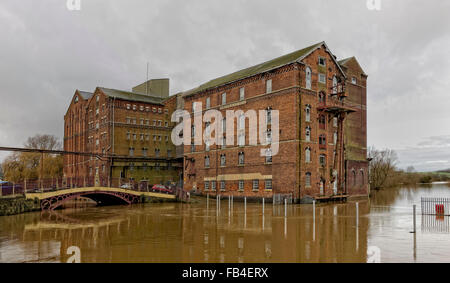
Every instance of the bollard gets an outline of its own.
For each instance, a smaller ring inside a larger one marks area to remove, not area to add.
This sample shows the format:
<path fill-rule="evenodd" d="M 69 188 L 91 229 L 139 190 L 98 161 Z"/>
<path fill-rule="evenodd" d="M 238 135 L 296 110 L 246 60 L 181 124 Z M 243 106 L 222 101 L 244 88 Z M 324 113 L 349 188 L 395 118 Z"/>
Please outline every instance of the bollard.
<path fill-rule="evenodd" d="M 248 198 L 244 197 L 244 210 L 246 213 L 247 203 L 247 199 Z"/>
<path fill-rule="evenodd" d="M 231 198 L 231 205 L 233 211 L 234 208 L 234 195 L 232 195 Z"/>
<path fill-rule="evenodd" d="M 262 202 L 262 212 L 264 216 L 264 212 L 265 208 L 264 210 L 265 206 L 265 200 L 263 197 Z"/>
<path fill-rule="evenodd" d="M 287 200 L 285 197 L 285 217 L 287 217 Z"/>
<path fill-rule="evenodd" d="M 315 212 L 316 200 L 313 200 L 313 221 L 315 221 Z"/>
<path fill-rule="evenodd" d="M 228 200 L 229 202 L 228 203 L 229 205 L 228 210 L 231 210 L 231 195 L 229 195 Z"/>
<path fill-rule="evenodd" d="M 413 232 L 411 233 L 416 233 L 416 205 L 413 205 Z"/>
<path fill-rule="evenodd" d="M 359 204 L 360 203 L 356 202 L 356 225 L 358 228 L 359 224 Z"/>

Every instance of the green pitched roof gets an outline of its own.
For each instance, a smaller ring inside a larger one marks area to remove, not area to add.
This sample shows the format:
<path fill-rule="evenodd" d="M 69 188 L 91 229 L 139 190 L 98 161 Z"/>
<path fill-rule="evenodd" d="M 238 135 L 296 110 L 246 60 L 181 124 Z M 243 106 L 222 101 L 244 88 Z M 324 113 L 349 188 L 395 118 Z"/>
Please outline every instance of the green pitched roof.
<path fill-rule="evenodd" d="M 94 94 L 90 92 L 82 91 L 78 90 L 79 95 L 80 94 L 82 98 L 86 100 L 90 99 L 93 95 Z"/>
<path fill-rule="evenodd" d="M 126 91 L 113 89 L 106 88 L 102 87 L 97 87 L 106 95 L 110 97 L 116 97 L 114 98 L 120 99 L 139 102 L 158 104 L 162 105 L 164 100 L 163 98 L 158 97 L 144 94 Z"/>
<path fill-rule="evenodd" d="M 229 83 L 248 77 L 265 72 L 269 71 L 276 68 L 298 61 L 302 59 L 324 43 L 325 42 L 321 42 L 305 48 L 271 60 L 230 74 L 212 80 L 194 89 L 190 90 L 185 93 L 185 97 L 205 90 L 219 86 L 224 84 Z"/>

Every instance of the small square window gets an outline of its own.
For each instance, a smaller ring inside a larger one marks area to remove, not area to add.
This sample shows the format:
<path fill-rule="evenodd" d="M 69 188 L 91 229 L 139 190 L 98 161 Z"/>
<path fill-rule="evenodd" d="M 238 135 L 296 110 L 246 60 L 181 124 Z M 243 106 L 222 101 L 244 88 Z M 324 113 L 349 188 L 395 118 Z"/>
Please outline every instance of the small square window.
<path fill-rule="evenodd" d="M 321 73 L 319 73 L 319 77 L 318 79 L 319 83 L 325 84 L 326 82 L 326 78 L 325 74 Z"/>
<path fill-rule="evenodd" d="M 326 66 L 326 59 L 322 57 L 319 57 L 319 62 L 317 63 L 321 66 Z"/>

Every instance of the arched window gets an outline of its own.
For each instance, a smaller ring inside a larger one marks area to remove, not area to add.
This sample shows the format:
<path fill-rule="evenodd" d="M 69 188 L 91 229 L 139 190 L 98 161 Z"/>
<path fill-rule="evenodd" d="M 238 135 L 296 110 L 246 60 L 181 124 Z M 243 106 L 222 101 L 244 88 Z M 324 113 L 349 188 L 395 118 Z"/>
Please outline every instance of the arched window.
<path fill-rule="evenodd" d="M 353 168 L 352 172 L 353 178 L 353 186 L 356 186 L 356 172 Z"/>
<path fill-rule="evenodd" d="M 311 161 L 311 150 L 309 147 L 305 149 L 305 161 L 306 163 L 310 163 Z"/>
<path fill-rule="evenodd" d="M 319 157 L 319 163 L 321 167 L 325 167 L 326 165 L 326 156 L 323 154 L 322 153 Z"/>
<path fill-rule="evenodd" d="M 320 92 L 319 95 L 319 103 L 325 103 L 326 96 L 324 92 Z"/>
<path fill-rule="evenodd" d="M 364 174 L 364 170 L 361 169 L 360 173 L 361 177 L 361 185 L 364 185 L 365 183 L 365 181 L 364 176 L 365 178 Z"/>
<path fill-rule="evenodd" d="M 305 186 L 307 187 L 311 187 L 311 173 L 309 172 L 308 171 L 305 175 Z"/>
<path fill-rule="evenodd" d="M 306 127 L 305 138 L 307 142 L 310 142 L 311 140 L 311 129 L 308 125 L 308 127 Z"/>
<path fill-rule="evenodd" d="M 205 156 L 205 167 L 208 168 L 210 167 L 210 157 L 209 156 Z"/>
<path fill-rule="evenodd" d="M 332 82 L 333 86 L 332 90 L 332 94 L 337 94 L 337 89 L 338 81 L 336 76 L 333 76 L 333 80 Z"/>
<path fill-rule="evenodd" d="M 320 115 L 319 118 L 319 128 L 321 129 L 325 129 L 326 127 L 326 119 L 324 115 Z"/>
<path fill-rule="evenodd" d="M 308 89 L 311 89 L 311 75 L 312 73 L 310 68 L 308 67 L 307 67 L 305 72 L 306 74 L 306 86 L 304 86 Z"/>
<path fill-rule="evenodd" d="M 311 118 L 311 107 L 310 105 L 306 105 L 305 110 L 305 120 L 306 122 L 310 122 Z"/>

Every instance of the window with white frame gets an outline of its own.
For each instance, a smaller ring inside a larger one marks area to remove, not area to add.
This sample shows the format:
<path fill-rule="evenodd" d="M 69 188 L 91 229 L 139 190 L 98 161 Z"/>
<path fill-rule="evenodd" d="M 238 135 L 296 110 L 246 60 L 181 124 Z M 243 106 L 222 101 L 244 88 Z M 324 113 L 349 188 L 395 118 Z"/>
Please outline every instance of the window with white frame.
<path fill-rule="evenodd" d="M 207 97 L 206 100 L 206 109 L 210 109 L 211 105 L 210 101 L 210 97 Z"/>
<path fill-rule="evenodd" d="M 334 132 L 333 137 L 333 144 L 336 145 L 337 143 L 338 136 L 337 132 Z"/>
<path fill-rule="evenodd" d="M 332 90 L 332 94 L 337 94 L 338 86 L 338 81 L 336 76 L 333 76 L 333 80 L 332 82 L 333 86 Z"/>
<path fill-rule="evenodd" d="M 266 93 L 268 93 L 272 92 L 272 80 L 270 79 L 268 80 L 266 80 Z"/>
<path fill-rule="evenodd" d="M 211 181 L 211 189 L 212 191 L 216 191 L 216 181 Z"/>
<path fill-rule="evenodd" d="M 252 183 L 252 187 L 253 191 L 258 191 L 259 189 L 259 180 L 253 180 Z"/>
<path fill-rule="evenodd" d="M 309 142 L 311 141 L 311 129 L 308 125 L 308 127 L 306 127 L 305 136 L 306 141 Z"/>
<path fill-rule="evenodd" d="M 244 165 L 245 157 L 244 152 L 239 152 L 238 155 L 238 165 Z"/>
<path fill-rule="evenodd" d="M 205 189 L 205 191 L 208 191 L 209 189 L 209 181 L 205 181 L 204 185 Z"/>
<path fill-rule="evenodd" d="M 266 179 L 265 182 L 265 190 L 272 190 L 272 179 Z"/>
<path fill-rule="evenodd" d="M 338 118 L 337 117 L 333 117 L 333 127 L 337 127 L 338 125 Z"/>
<path fill-rule="evenodd" d="M 239 186 L 238 184 L 239 191 L 244 191 L 244 180 L 239 180 Z"/>
<path fill-rule="evenodd" d="M 352 77 L 351 80 L 352 84 L 356 85 L 357 84 L 357 80 L 356 77 Z"/>
<path fill-rule="evenodd" d="M 272 108 L 270 107 L 269 106 L 266 110 L 266 121 L 267 125 L 270 125 L 272 121 Z"/>
<path fill-rule="evenodd" d="M 319 55 L 318 61 L 318 65 L 322 66 L 326 66 L 326 59 L 324 57 L 320 57 Z"/>
<path fill-rule="evenodd" d="M 225 105 L 227 102 L 227 95 L 228 94 L 224 93 L 222 95 L 222 105 Z"/>
<path fill-rule="evenodd" d="M 220 166 L 226 166 L 226 156 L 225 154 L 221 154 L 220 157 Z"/>
<path fill-rule="evenodd" d="M 226 182 L 222 180 L 220 183 L 220 189 L 221 191 L 225 191 L 226 189 Z"/>
<path fill-rule="evenodd" d="M 309 172 L 308 171 L 305 175 L 305 186 L 307 187 L 311 187 L 311 173 Z"/>
<path fill-rule="evenodd" d="M 306 105 L 305 110 L 305 120 L 306 122 L 310 122 L 311 120 L 311 107 L 310 105 Z"/>
<path fill-rule="evenodd" d="M 209 156 L 205 156 L 205 168 L 209 168 L 210 166 L 210 157 Z"/>
<path fill-rule="evenodd" d="M 240 101 L 243 101 L 245 98 L 245 89 L 243 86 L 241 89 L 240 87 L 239 93 L 239 97 Z"/>
<path fill-rule="evenodd" d="M 321 167 L 325 167 L 326 163 L 326 156 L 323 154 L 322 153 L 319 157 L 319 164 Z"/>
<path fill-rule="evenodd" d="M 305 162 L 307 163 L 311 163 L 311 150 L 309 147 L 305 149 Z"/>
<path fill-rule="evenodd" d="M 272 163 L 272 151 L 269 147 L 267 150 L 266 148 L 265 155 L 265 162 L 268 163 Z"/>
<path fill-rule="evenodd" d="M 319 83 L 326 84 L 326 75 L 322 73 L 319 73 L 318 79 Z"/>
<path fill-rule="evenodd" d="M 311 84 L 312 80 L 312 72 L 310 68 L 308 66 L 305 71 L 305 80 L 306 84 L 305 85 L 306 89 L 311 89 L 312 83 Z"/>
<path fill-rule="evenodd" d="M 267 129 L 266 134 L 266 142 L 267 144 L 271 144 L 272 142 L 272 131 L 271 129 Z"/>

